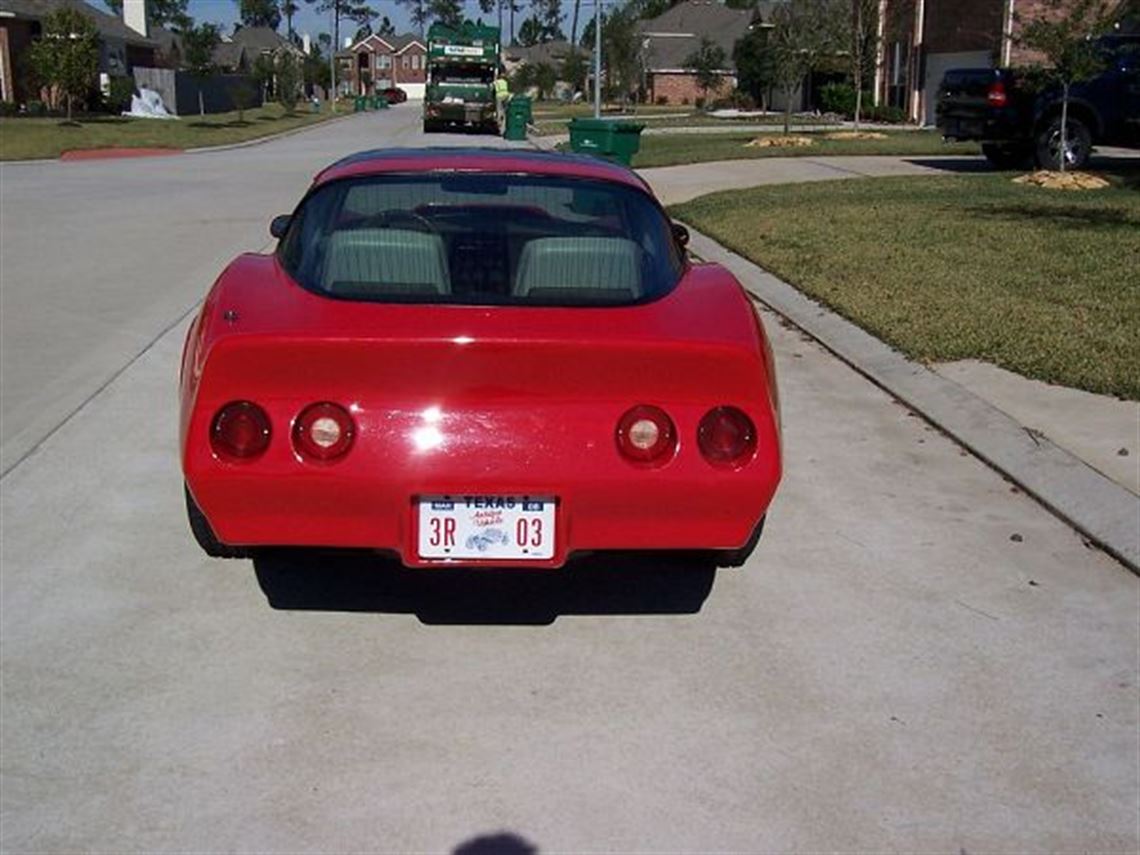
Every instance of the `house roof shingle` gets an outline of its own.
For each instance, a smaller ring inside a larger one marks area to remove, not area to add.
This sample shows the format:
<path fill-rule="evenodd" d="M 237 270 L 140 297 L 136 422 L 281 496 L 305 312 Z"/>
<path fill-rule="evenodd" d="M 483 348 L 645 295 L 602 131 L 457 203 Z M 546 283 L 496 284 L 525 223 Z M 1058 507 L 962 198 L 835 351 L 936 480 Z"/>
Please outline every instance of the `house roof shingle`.
<path fill-rule="evenodd" d="M 91 19 L 101 37 L 120 39 L 128 44 L 146 47 L 158 47 L 157 42 L 145 37 L 131 29 L 118 17 L 96 8 L 81 0 L 0 0 L 0 13 L 8 13 L 13 17 L 30 20 L 41 20 L 49 14 L 63 8 L 75 9 Z"/>
<path fill-rule="evenodd" d="M 649 71 L 677 70 L 683 68 L 688 57 L 698 50 L 703 38 L 708 38 L 725 51 L 727 69 L 735 68 L 732 59 L 735 42 L 748 32 L 756 12 L 752 9 L 734 9 L 714 0 L 683 0 L 658 17 L 642 22 L 639 29 L 645 44 L 644 54 Z"/>
<path fill-rule="evenodd" d="M 552 65 L 558 65 L 573 49 L 569 42 L 564 40 L 560 40 L 523 47 L 518 45 L 504 47 L 503 52 L 504 58 L 513 62 L 522 62 L 532 64 L 546 63 Z"/>
<path fill-rule="evenodd" d="M 294 44 L 269 27 L 243 27 L 234 32 L 230 38 L 231 42 L 241 45 L 252 55 L 284 49 L 297 50 Z"/>

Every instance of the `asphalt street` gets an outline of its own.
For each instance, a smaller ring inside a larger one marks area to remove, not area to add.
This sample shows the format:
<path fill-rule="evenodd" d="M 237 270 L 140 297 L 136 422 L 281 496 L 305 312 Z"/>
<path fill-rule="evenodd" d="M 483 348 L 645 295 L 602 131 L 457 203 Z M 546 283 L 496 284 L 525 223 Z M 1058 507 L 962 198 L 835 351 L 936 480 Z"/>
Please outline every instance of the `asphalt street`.
<path fill-rule="evenodd" d="M 0 851 L 449 851 L 487 835 L 548 851 L 742 851 L 1135 852 L 1140 845 L 1140 580 L 854 371 L 769 314 L 782 388 L 787 473 L 759 548 L 746 568 L 716 572 L 689 559 L 595 557 L 557 573 L 414 572 L 364 557 L 279 555 L 232 563 L 204 558 L 186 529 L 176 444 L 176 375 L 186 316 L 232 254 L 266 247 L 268 219 L 290 208 L 319 166 L 359 148 L 421 144 L 416 107 L 407 105 L 250 148 L 149 160 L 6 166 L 0 172 L 4 474 L 0 497 Z M 488 143 L 488 138 L 430 137 L 430 144 Z"/>

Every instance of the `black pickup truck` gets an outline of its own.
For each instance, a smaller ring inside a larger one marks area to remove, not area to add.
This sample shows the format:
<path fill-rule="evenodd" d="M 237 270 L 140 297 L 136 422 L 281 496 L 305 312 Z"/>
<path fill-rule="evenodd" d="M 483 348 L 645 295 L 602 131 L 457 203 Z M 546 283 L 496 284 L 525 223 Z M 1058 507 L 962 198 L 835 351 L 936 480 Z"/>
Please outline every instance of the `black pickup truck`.
<path fill-rule="evenodd" d="M 985 157 L 998 168 L 1019 168 L 1032 160 L 1041 168 L 1058 169 L 1061 157 L 1061 123 L 1062 101 L 1060 87 L 1034 83 L 1041 78 L 1026 69 L 953 69 L 944 74 L 937 100 L 937 125 L 946 139 L 981 141 Z M 1070 87 L 1065 161 L 1067 169 L 1083 167 L 1095 145 L 1140 147 L 1140 35 L 1112 35 L 1098 40 L 1104 70 L 1098 76 Z"/>

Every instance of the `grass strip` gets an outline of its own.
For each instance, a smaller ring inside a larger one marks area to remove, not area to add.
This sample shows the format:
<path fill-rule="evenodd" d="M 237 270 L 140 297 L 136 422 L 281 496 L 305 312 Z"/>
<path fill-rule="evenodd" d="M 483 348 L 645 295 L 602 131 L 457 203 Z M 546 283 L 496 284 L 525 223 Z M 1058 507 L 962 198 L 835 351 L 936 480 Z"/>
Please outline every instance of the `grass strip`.
<path fill-rule="evenodd" d="M 913 358 L 926 362 L 980 359 L 1035 379 L 1140 401 L 1140 172 L 1110 174 L 1114 186 L 1098 191 L 1066 192 L 1013 184 L 1011 174 L 883 178 L 773 186 L 711 194 L 671 208 L 671 213 L 805 292 Z"/>

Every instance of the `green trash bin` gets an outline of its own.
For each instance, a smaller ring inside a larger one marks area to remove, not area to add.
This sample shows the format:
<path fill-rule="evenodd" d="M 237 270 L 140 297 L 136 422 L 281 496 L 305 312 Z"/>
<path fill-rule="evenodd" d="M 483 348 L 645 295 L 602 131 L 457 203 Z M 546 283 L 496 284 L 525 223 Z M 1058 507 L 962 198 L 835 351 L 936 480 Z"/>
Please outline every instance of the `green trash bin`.
<path fill-rule="evenodd" d="M 531 100 L 528 96 L 514 96 L 508 101 L 506 109 L 505 127 L 503 135 L 505 139 L 516 141 L 524 141 L 527 137 L 527 125 L 532 121 Z"/>
<path fill-rule="evenodd" d="M 356 96 L 354 99 L 354 112 L 361 112 L 367 110 L 367 99 L 363 96 Z"/>
<path fill-rule="evenodd" d="M 644 128 L 643 124 L 620 120 L 575 118 L 569 124 L 571 151 L 597 156 L 631 166 L 633 155 L 640 150 L 640 134 Z"/>
<path fill-rule="evenodd" d="M 389 106 L 386 96 L 382 94 L 377 94 L 374 99 L 374 109 L 387 109 Z"/>

